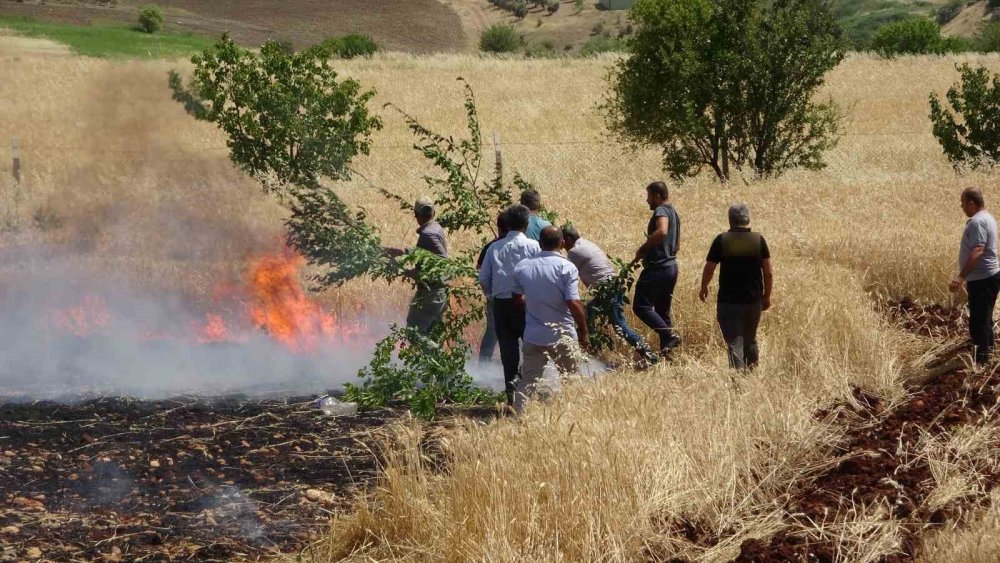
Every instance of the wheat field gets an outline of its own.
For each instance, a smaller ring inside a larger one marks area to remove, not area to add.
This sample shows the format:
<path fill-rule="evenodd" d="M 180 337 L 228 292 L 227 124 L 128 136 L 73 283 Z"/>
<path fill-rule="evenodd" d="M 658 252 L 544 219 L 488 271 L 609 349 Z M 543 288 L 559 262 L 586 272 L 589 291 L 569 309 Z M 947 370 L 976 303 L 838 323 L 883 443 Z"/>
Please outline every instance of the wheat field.
<path fill-rule="evenodd" d="M 678 362 L 644 373 L 610 373 L 594 382 L 572 382 L 552 403 L 532 405 L 523 418 L 486 424 L 462 421 L 433 437 L 443 456 L 428 457 L 419 424 L 400 427 L 377 489 L 357 501 L 355 512 L 335 518 L 329 538 L 308 552 L 313 560 L 625 561 L 679 557 L 708 561 L 730 560 L 747 538 L 765 538 L 785 524 L 779 499 L 799 477 L 822 465 L 842 429 L 813 415 L 817 409 L 850 399 L 852 385 L 899 401 L 908 361 L 930 345 L 888 323 L 883 304 L 905 296 L 946 304 L 958 303 L 945 289 L 954 269 L 963 221 L 957 194 L 966 185 L 982 186 L 989 206 L 1000 194 L 994 175 L 955 175 L 930 132 L 927 97 L 956 81 L 956 62 L 979 63 L 1000 71 L 1000 56 L 900 58 L 892 62 L 854 54 L 831 73 L 822 94 L 846 108 L 845 134 L 822 172 L 793 172 L 777 180 L 721 186 L 705 175 L 671 191 L 683 225 L 674 319 L 686 345 Z M 10 137 L 19 138 L 24 180 L 19 193 L 4 179 L 4 222 L 21 226 L 2 237 L 4 249 L 61 248 L 83 267 L 114 273 L 141 287 L 205 298 L 215 280 L 239 272 L 248 254 L 279 245 L 283 210 L 229 164 L 221 133 L 188 117 L 169 97 L 165 73 L 187 63 L 125 62 L 1 55 L 0 162 L 6 167 Z M 641 243 L 648 214 L 643 187 L 662 176 L 655 150 L 631 154 L 607 137 L 598 109 L 612 58 L 581 60 L 510 60 L 460 56 L 387 56 L 336 64 L 339 71 L 378 91 L 373 108 L 390 101 L 440 133 L 463 135 L 461 76 L 474 87 L 484 132 L 498 131 L 508 172 L 517 171 L 541 188 L 545 203 L 616 257 L 627 257 Z M 726 208 L 735 200 L 749 203 L 753 227 L 767 236 L 775 270 L 774 307 L 762 321 L 760 368 L 735 382 L 728 370 L 712 307 L 696 299 L 701 267 L 713 236 L 726 228 Z M 367 208 L 387 244 L 407 244 L 414 238 L 412 219 L 377 194 L 380 186 L 413 198 L 425 191 L 422 178 L 428 171 L 398 114 L 380 108 L 385 124 L 370 155 L 355 163 L 357 176 L 338 188 L 348 202 Z M 896 524 L 879 518 L 877 507 L 858 507 L 823 524 L 816 533 L 835 534 L 844 560 L 873 560 L 898 548 Z M 359 280 L 316 296 L 331 308 L 362 301 L 371 313 L 401 321 L 408 291 Z M 929 552 L 947 560 L 976 553 L 975 543 L 997 525 L 991 511 L 973 529 L 935 536 Z M 718 536 L 710 547 L 691 542 L 676 530 L 679 521 L 695 522 Z M 26 262 L 14 259 L 0 265 L 0 275 L 14 279 Z M 465 249 L 477 241 L 456 238 L 452 246 Z"/>

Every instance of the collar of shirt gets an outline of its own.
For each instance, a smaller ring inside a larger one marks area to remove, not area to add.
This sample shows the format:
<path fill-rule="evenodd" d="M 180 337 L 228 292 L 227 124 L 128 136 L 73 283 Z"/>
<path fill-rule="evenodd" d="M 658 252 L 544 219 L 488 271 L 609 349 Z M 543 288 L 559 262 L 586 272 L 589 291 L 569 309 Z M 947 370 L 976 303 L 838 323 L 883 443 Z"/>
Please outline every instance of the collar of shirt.
<path fill-rule="evenodd" d="M 751 228 L 749 227 L 733 227 L 729 229 L 729 232 L 751 232 Z"/>
<path fill-rule="evenodd" d="M 432 219 L 421 225 L 416 229 L 417 234 L 422 234 L 426 230 L 431 227 L 437 225 L 437 220 Z"/>

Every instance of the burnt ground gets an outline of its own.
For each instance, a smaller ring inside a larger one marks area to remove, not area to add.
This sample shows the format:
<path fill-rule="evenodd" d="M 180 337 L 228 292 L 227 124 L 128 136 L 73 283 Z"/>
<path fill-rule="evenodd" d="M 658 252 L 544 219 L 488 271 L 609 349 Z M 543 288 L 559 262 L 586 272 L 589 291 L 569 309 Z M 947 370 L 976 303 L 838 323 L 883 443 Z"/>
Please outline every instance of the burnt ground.
<path fill-rule="evenodd" d="M 805 527 L 811 522 L 830 521 L 831 515 L 844 513 L 854 506 L 884 503 L 892 517 L 904 523 L 900 553 L 883 558 L 888 562 L 911 561 L 919 559 L 920 537 L 930 528 L 957 519 L 971 507 L 956 504 L 930 512 L 923 502 L 934 489 L 934 481 L 925 459 L 904 459 L 902 452 L 915 450 L 924 433 L 934 435 L 983 420 L 988 410 L 997 404 L 1000 378 L 995 365 L 976 374 L 955 359 L 962 351 L 951 350 L 953 368 L 919 385 L 903 404 L 890 407 L 878 398 L 855 389 L 854 395 L 859 407 L 840 406 L 834 411 L 817 413 L 821 416 L 833 415 L 848 426 L 848 431 L 832 458 L 842 460 L 789 494 L 786 506 L 790 518 Z M 744 543 L 737 561 L 785 561 L 826 562 L 836 560 L 836 547 L 830 538 L 818 539 L 801 533 L 801 527 L 789 526 L 788 530 L 766 541 L 752 540 Z M 890 314 L 903 326 L 916 333 L 937 338 L 960 336 L 965 330 L 961 312 L 937 306 L 921 306 L 904 300 L 890 309 Z M 986 486 L 992 489 L 1000 475 L 987 475 Z"/>
<path fill-rule="evenodd" d="M 347 417 L 326 417 L 305 398 L 298 400 L 198 399 L 189 397 L 155 402 L 106 397 L 70 405 L 45 402 L 0 404 L 0 561 L 40 559 L 55 561 L 163 561 L 172 560 L 225 561 L 265 559 L 279 553 L 297 553 L 327 530 L 331 514 L 346 509 L 353 492 L 374 478 L 387 431 L 385 425 L 403 413 L 389 409 Z M 488 408 L 471 414 L 489 417 Z"/>
<path fill-rule="evenodd" d="M 157 0 L 156 4 L 166 9 L 165 30 L 218 36 L 227 31 L 236 42 L 249 46 L 258 46 L 268 39 L 290 41 L 297 49 L 311 46 L 331 36 L 352 33 L 366 33 L 384 50 L 418 53 L 453 52 L 465 49 L 467 40 L 457 13 L 437 0 L 284 0 L 277 2 L 262 0 Z M 65 0 L 0 0 L 0 15 L 29 17 L 40 20 L 83 25 L 104 21 L 136 23 L 139 6 L 149 3 L 143 0 L 97 1 Z"/>

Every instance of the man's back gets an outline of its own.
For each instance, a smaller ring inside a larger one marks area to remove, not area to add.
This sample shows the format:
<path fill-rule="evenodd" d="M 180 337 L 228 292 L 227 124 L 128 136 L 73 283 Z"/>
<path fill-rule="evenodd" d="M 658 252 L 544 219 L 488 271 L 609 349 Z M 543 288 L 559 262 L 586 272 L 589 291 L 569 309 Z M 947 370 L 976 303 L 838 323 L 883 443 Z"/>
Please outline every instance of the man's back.
<path fill-rule="evenodd" d="M 529 218 L 529 223 L 523 234 L 533 240 L 538 241 L 542 230 L 552 224 L 543 218 L 533 213 Z"/>
<path fill-rule="evenodd" d="M 580 278 L 587 287 L 603 282 L 614 275 L 614 269 L 612 263 L 602 249 L 592 242 L 579 237 L 568 252 L 568 258 L 578 269 Z"/>
<path fill-rule="evenodd" d="M 713 242 L 706 261 L 720 264 L 720 287 L 718 297 L 719 303 L 750 304 L 759 301 L 763 295 L 763 260 L 770 258 L 769 249 L 765 239 L 758 233 L 752 232 L 749 228 L 737 227 L 717 236 Z"/>
<path fill-rule="evenodd" d="M 491 244 L 488 249 L 480 271 L 479 280 L 484 289 L 490 297 L 508 298 L 512 296 L 513 275 L 515 266 L 524 259 L 537 255 L 541 251 L 538 243 L 525 237 L 523 233 L 516 231 L 511 231 L 506 237 Z"/>
<path fill-rule="evenodd" d="M 643 260 L 644 268 L 652 268 L 670 265 L 675 262 L 680 234 L 680 219 L 674 207 L 668 203 L 657 206 L 647 226 L 647 235 L 651 235 L 656 229 L 656 225 L 658 217 L 666 217 L 668 221 L 668 233 L 662 243 L 649 249 Z"/>
<path fill-rule="evenodd" d="M 526 322 L 524 336 L 526 342 L 542 346 L 554 345 L 564 334 L 576 339 L 574 320 L 566 301 L 580 300 L 578 284 L 579 276 L 577 268 L 558 253 L 553 251 L 543 251 L 537 256 L 520 262 L 515 269 L 513 291 L 524 295 L 526 306 Z"/>
<path fill-rule="evenodd" d="M 1000 271 L 997 255 L 997 223 L 993 216 L 985 210 L 981 210 L 968 219 L 962 238 L 959 260 L 959 270 L 964 267 L 973 249 L 977 246 L 982 245 L 984 250 L 982 255 L 976 265 L 967 277 L 967 281 L 976 281 L 988 278 Z"/>
<path fill-rule="evenodd" d="M 417 229 L 418 239 L 416 247 L 423 249 L 440 256 L 446 257 L 448 256 L 446 235 L 444 229 L 437 221 L 431 220 L 426 223 Z"/>

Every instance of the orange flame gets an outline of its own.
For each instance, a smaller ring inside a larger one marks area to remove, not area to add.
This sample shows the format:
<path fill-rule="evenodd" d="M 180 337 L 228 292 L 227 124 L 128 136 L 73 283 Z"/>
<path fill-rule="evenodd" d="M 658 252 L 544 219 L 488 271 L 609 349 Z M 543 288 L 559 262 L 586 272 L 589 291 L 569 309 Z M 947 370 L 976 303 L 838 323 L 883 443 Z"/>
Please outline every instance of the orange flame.
<path fill-rule="evenodd" d="M 99 295 L 86 295 L 80 304 L 63 309 L 53 309 L 49 311 L 49 325 L 69 332 L 78 336 L 86 336 L 101 332 L 108 326 L 110 318 L 105 301 Z"/>

